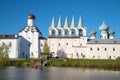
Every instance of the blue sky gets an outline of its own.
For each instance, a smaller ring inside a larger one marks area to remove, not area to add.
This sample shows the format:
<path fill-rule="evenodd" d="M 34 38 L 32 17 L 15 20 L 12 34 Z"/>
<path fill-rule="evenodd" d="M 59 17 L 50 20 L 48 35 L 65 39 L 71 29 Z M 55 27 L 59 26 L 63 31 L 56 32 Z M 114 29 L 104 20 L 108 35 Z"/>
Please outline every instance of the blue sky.
<path fill-rule="evenodd" d="M 39 27 L 40 30 L 43 34 L 43 36 L 48 37 L 49 30 L 48 32 L 49 25 L 50 27 L 51 25 L 52 18 L 54 15 L 55 19 L 57 25 L 59 16 L 63 17 L 62 18 L 62 25 L 64 25 L 65 17 L 68 16 L 69 26 L 71 23 L 71 19 L 74 14 L 76 26 L 77 24 L 78 26 L 78 21 L 80 16 L 82 16 L 83 23 L 87 28 L 87 34 L 88 36 L 91 30 L 96 30 L 97 32 L 97 37 L 99 38 L 100 33 L 99 28 L 103 21 L 108 25 L 109 25 L 110 29 L 112 29 L 116 31 L 115 36 L 117 37 L 115 38 L 120 38 L 120 0 L 0 0 L 0 34 L 18 34 L 19 31 L 27 25 L 27 16 L 31 13 L 35 15 L 36 16 L 36 20 L 35 23 L 37 27 Z"/>

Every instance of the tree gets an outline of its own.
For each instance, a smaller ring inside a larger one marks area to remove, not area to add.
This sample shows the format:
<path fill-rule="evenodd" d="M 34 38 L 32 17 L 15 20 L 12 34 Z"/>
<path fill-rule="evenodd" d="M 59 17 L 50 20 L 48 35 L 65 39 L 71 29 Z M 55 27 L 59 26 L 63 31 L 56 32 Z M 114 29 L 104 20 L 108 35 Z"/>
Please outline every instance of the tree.
<path fill-rule="evenodd" d="M 8 54 L 9 50 L 10 46 L 11 48 L 11 43 L 9 44 L 2 43 L 0 46 L 0 59 L 4 61 L 5 60 L 9 58 Z"/>
<path fill-rule="evenodd" d="M 43 48 L 43 52 L 49 52 L 49 47 L 47 43 L 47 41 L 45 41 Z"/>

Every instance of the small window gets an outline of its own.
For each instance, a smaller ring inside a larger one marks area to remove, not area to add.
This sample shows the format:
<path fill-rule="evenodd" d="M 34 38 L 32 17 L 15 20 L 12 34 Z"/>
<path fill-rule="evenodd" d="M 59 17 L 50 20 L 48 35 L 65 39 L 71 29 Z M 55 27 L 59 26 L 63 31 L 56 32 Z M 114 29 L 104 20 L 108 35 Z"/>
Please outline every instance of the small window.
<path fill-rule="evenodd" d="M 28 46 L 30 47 L 31 44 L 29 42 Z"/>
<path fill-rule="evenodd" d="M 60 42 L 58 45 L 60 46 Z"/>
<path fill-rule="evenodd" d="M 92 48 L 89 49 L 92 51 Z"/>
<path fill-rule="evenodd" d="M 82 44 L 79 45 L 82 46 Z"/>
<path fill-rule="evenodd" d="M 115 48 L 113 48 L 113 51 L 115 51 Z"/>
<path fill-rule="evenodd" d="M 105 48 L 105 51 L 107 51 L 107 48 Z"/>
<path fill-rule="evenodd" d="M 99 48 L 97 48 L 97 51 L 99 51 Z"/>
<path fill-rule="evenodd" d="M 43 46 L 41 43 L 41 48 Z"/>
<path fill-rule="evenodd" d="M 68 45 L 68 43 L 65 44 Z"/>

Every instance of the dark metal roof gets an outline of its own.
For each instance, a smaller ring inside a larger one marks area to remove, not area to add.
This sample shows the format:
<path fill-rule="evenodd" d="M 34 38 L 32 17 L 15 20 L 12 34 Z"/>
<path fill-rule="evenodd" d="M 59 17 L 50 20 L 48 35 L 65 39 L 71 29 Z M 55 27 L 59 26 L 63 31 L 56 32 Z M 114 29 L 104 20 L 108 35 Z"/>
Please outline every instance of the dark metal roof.
<path fill-rule="evenodd" d="M 17 39 L 18 37 L 18 35 L 8 34 L 0 34 L 0 39 Z"/>
<path fill-rule="evenodd" d="M 120 44 L 120 39 L 88 39 L 88 44 Z"/>
<path fill-rule="evenodd" d="M 48 39 L 42 36 L 40 37 L 39 38 L 39 39 L 43 39 L 45 40 Z"/>

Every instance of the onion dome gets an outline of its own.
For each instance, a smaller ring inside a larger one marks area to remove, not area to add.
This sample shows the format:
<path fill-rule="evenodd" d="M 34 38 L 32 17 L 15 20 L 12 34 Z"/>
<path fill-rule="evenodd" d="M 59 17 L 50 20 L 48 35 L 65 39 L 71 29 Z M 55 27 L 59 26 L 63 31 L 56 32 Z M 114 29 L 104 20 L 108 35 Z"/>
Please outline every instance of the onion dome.
<path fill-rule="evenodd" d="M 100 25 L 99 30 L 103 31 L 107 31 L 109 29 L 108 25 L 104 24 L 106 23 L 104 21 L 101 26 Z"/>
<path fill-rule="evenodd" d="M 114 34 L 115 32 L 115 31 L 111 29 L 109 32 L 109 34 Z"/>
<path fill-rule="evenodd" d="M 96 31 L 94 30 L 93 29 L 90 33 L 90 36 L 95 35 L 96 35 Z"/>
<path fill-rule="evenodd" d="M 96 31 L 94 30 L 92 30 L 90 34 L 96 34 Z"/>
<path fill-rule="evenodd" d="M 31 13 L 28 17 L 28 19 L 35 19 L 35 16 L 32 14 Z"/>

